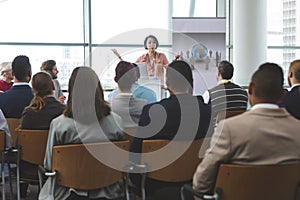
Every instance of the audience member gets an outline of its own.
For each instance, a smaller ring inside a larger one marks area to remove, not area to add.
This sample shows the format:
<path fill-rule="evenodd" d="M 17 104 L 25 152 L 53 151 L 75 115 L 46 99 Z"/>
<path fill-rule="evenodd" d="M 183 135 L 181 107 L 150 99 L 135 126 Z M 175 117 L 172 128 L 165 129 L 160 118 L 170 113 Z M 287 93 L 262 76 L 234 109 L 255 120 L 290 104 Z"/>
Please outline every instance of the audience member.
<path fill-rule="evenodd" d="M 226 110 L 247 110 L 248 96 L 246 90 L 242 88 L 238 85 L 232 82 L 231 80 L 233 76 L 234 68 L 230 62 L 226 61 L 221 61 L 218 66 L 218 70 L 217 75 L 218 85 L 210 89 L 203 94 L 204 102 L 206 103 L 211 102 L 212 110 L 212 117 L 211 124 L 209 132 L 212 134 L 216 124 L 216 117 L 218 112 Z"/>
<path fill-rule="evenodd" d="M 62 114 L 63 110 L 65 109 L 65 105 L 56 100 L 53 95 L 53 91 L 54 87 L 52 79 L 48 73 L 44 72 L 39 72 L 34 75 L 31 82 L 34 94 L 35 94 L 29 106 L 25 108 L 24 112 L 23 112 L 22 116 L 21 129 L 32 129 L 45 130 L 49 129 L 50 124 L 53 119 Z"/>
<path fill-rule="evenodd" d="M 300 149 L 300 139 L 299 135 L 300 125 L 299 121 L 293 117 L 283 108 L 279 108 L 277 104 L 278 100 L 283 96 L 283 71 L 277 64 L 271 63 L 263 63 L 253 75 L 249 87 L 249 99 L 252 106 L 251 110 L 237 116 L 223 120 L 218 124 L 212 138 L 210 147 L 206 152 L 205 157 L 199 165 L 193 177 L 193 185 L 195 189 L 203 193 L 212 193 L 217 176 L 219 165 L 225 163 L 263 165 L 274 165 L 300 161 L 300 155 L 298 149 Z"/>
<path fill-rule="evenodd" d="M 136 70 L 137 78 L 132 88 L 132 92 L 134 97 L 139 99 L 143 99 L 147 101 L 148 104 L 153 103 L 157 101 L 157 97 L 155 92 L 151 89 L 147 87 L 143 86 L 138 83 L 138 79 L 140 78 L 140 71 L 138 66 L 134 63 L 132 63 L 134 66 Z M 119 91 L 116 89 L 115 89 L 108 95 L 108 99 L 111 100 L 112 100 L 118 95 Z"/>
<path fill-rule="evenodd" d="M 34 75 L 31 82 L 33 90 L 35 95 L 31 101 L 30 105 L 24 109 L 21 121 L 21 129 L 32 129 L 45 130 L 49 129 L 50 124 L 53 119 L 58 116 L 61 115 L 65 107 L 65 105 L 59 102 L 54 98 L 53 93 L 54 86 L 51 78 L 49 74 L 45 72 L 39 72 Z M 34 164 L 21 160 L 20 165 L 20 176 L 23 178 L 38 180 L 38 176 L 37 172 L 38 166 Z M 21 187 L 21 197 L 25 199 L 27 192 L 28 186 L 29 185 L 25 182 L 20 185 Z"/>
<path fill-rule="evenodd" d="M 12 73 L 14 77 L 14 84 L 11 89 L 5 92 L 0 94 L 0 108 L 3 112 L 4 116 L 7 118 L 21 118 L 24 107 L 28 106 L 33 97 L 32 89 L 29 85 L 31 78 L 32 71 L 31 70 L 31 65 L 27 56 L 21 55 L 15 58 L 12 63 Z"/>
<path fill-rule="evenodd" d="M 54 95 L 56 99 L 62 103 L 65 101 L 66 97 L 64 96 L 59 83 L 57 79 L 57 75 L 59 71 L 58 70 L 56 64 L 57 63 L 53 60 L 47 60 L 42 63 L 41 70 L 44 71 L 48 72 L 51 76 L 53 80 L 55 88 Z"/>
<path fill-rule="evenodd" d="M 143 108 L 139 123 L 139 127 L 137 129 L 136 137 L 134 137 L 131 147 L 131 152 L 138 153 L 142 152 L 142 143 L 144 139 L 164 139 L 171 140 L 176 138 L 176 140 L 192 140 L 205 137 L 209 126 L 211 114 L 211 109 L 210 104 L 205 104 L 201 96 L 194 97 L 190 92 L 193 85 L 192 71 L 189 65 L 183 61 L 174 61 L 167 66 L 166 77 L 166 84 L 170 93 L 170 97 L 162 100 L 159 102 L 147 105 Z M 146 185 L 147 193 L 151 193 L 157 189 L 162 187 L 169 186 L 171 183 L 166 183 L 158 182 L 147 178 Z M 131 178 L 136 185 L 140 184 L 140 175 L 132 175 Z M 140 162 L 138 156 L 130 159 L 136 163 Z"/>
<path fill-rule="evenodd" d="M 112 111 L 118 114 L 122 119 L 124 128 L 138 127 L 138 121 L 140 117 L 142 110 L 143 106 L 147 104 L 147 100 L 140 99 L 133 97 L 132 90 L 133 85 L 136 81 L 137 78 L 136 69 L 133 64 L 125 61 L 120 61 L 116 67 L 115 72 L 115 76 L 114 80 L 117 82 L 119 90 L 119 94 L 111 101 L 111 105 Z"/>
<path fill-rule="evenodd" d="M 50 126 L 44 165 L 47 170 L 51 170 L 52 162 L 52 150 L 53 146 L 58 145 L 82 143 L 92 143 L 113 140 L 123 140 L 122 126 L 121 125 L 122 121 L 120 117 L 112 112 L 108 103 L 104 99 L 103 90 L 98 77 L 92 69 L 88 67 L 76 67 L 73 71 L 69 80 L 68 90 L 69 92 L 69 97 L 63 114 L 53 120 Z M 55 187 L 54 199 L 66 200 L 70 196 L 83 196 L 91 199 L 94 198 L 102 198 L 102 197 L 111 199 L 119 197 L 119 195 L 123 193 L 123 188 L 121 188 L 119 184 L 114 184 L 107 187 L 88 191 L 78 190 L 57 185 Z M 51 178 L 48 178 L 41 191 L 38 199 L 49 199 L 49 189 L 53 188 Z"/>
<path fill-rule="evenodd" d="M 11 62 L 4 62 L 0 64 L 0 68 L 2 79 L 1 81 L 0 79 L 0 92 L 4 92 L 10 89 L 13 84 L 13 79 Z"/>
<path fill-rule="evenodd" d="M 300 119 L 300 60 L 293 60 L 295 61 L 291 62 L 288 73 L 288 82 L 291 87 L 289 91 L 286 92 L 284 97 L 281 101 L 282 106 L 286 108 L 286 109 L 290 114 L 298 119 Z"/>

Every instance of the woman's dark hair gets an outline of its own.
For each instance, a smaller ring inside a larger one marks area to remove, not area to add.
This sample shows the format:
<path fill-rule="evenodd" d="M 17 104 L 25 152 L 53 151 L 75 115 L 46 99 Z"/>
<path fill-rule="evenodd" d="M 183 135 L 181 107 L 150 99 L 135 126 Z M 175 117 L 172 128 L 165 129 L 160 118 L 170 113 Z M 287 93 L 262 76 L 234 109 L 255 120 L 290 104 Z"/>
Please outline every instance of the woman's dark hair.
<path fill-rule="evenodd" d="M 156 50 L 158 48 L 159 44 L 158 40 L 157 39 L 154 35 L 150 35 L 146 37 L 144 41 L 144 48 L 147 49 L 148 49 L 147 46 L 147 41 L 149 38 L 153 38 L 155 40 L 156 46 Z"/>
<path fill-rule="evenodd" d="M 68 90 L 69 94 L 66 107 L 64 114 L 67 117 L 75 119 L 75 120 L 83 123 L 88 124 L 93 122 L 96 117 L 99 121 L 106 116 L 110 114 L 111 109 L 107 101 L 104 100 L 103 90 L 98 77 L 96 73 L 89 67 L 78 67 L 73 70 L 69 80 Z"/>
<path fill-rule="evenodd" d="M 37 72 L 33 77 L 31 82 L 33 91 L 35 94 L 28 107 L 25 108 L 28 109 L 37 110 L 41 110 L 43 109 L 45 105 L 44 98 L 49 95 L 52 95 L 53 93 L 53 84 L 51 76 L 48 73 L 44 72 Z"/>

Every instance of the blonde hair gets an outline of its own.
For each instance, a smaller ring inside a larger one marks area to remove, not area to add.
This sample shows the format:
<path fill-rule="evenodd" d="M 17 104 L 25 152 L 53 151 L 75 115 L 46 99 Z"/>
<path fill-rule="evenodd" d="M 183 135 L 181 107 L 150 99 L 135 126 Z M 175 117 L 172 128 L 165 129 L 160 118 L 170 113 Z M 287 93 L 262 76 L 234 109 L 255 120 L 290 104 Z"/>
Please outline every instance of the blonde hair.
<path fill-rule="evenodd" d="M 1 75 L 5 74 L 4 73 L 9 71 L 12 70 L 12 63 L 10 62 L 4 62 L 0 64 L 0 67 Z"/>
<path fill-rule="evenodd" d="M 35 94 L 35 95 L 29 105 L 26 109 L 39 110 L 43 109 L 45 105 L 44 98 L 48 96 L 53 94 L 53 84 L 51 76 L 46 72 L 38 72 L 33 76 L 31 84 L 32 84 L 33 91 Z"/>

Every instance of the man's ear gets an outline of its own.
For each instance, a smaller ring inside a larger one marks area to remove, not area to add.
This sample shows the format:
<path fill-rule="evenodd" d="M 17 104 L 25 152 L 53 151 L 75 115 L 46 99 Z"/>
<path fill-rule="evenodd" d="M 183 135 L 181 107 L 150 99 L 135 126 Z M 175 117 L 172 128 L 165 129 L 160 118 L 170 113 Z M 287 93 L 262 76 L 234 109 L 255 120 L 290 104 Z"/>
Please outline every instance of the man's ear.
<path fill-rule="evenodd" d="M 114 77 L 114 80 L 117 84 L 118 80 L 117 77 Z"/>
<path fill-rule="evenodd" d="M 254 91 L 253 92 L 254 88 L 254 83 L 252 82 L 250 82 L 248 87 L 248 91 L 249 95 L 252 95 Z"/>
<path fill-rule="evenodd" d="M 55 86 L 53 80 L 51 86 L 52 84 L 51 88 L 52 86 L 52 90 L 55 90 Z"/>
<path fill-rule="evenodd" d="M 292 78 L 293 77 L 293 73 L 294 72 L 290 71 L 288 73 L 288 78 Z"/>

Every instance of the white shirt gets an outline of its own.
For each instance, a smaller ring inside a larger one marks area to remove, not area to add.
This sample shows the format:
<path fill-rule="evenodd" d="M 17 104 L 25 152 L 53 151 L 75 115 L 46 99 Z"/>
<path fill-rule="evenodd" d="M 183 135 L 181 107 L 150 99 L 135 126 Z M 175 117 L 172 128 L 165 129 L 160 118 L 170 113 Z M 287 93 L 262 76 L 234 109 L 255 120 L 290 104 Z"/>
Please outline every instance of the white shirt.
<path fill-rule="evenodd" d="M 269 103 L 258 103 L 260 104 L 256 104 L 250 109 L 253 110 L 254 110 L 258 108 L 264 108 L 273 109 L 277 109 L 280 107 L 278 105 Z"/>
<path fill-rule="evenodd" d="M 207 89 L 203 94 L 202 96 L 204 100 L 204 103 L 207 104 L 208 104 L 210 97 L 209 92 Z M 223 80 L 218 81 L 218 85 L 227 83 L 231 80 L 227 80 L 223 79 Z"/>

